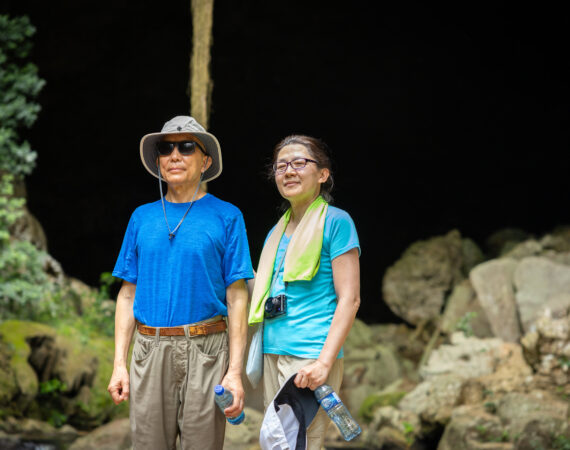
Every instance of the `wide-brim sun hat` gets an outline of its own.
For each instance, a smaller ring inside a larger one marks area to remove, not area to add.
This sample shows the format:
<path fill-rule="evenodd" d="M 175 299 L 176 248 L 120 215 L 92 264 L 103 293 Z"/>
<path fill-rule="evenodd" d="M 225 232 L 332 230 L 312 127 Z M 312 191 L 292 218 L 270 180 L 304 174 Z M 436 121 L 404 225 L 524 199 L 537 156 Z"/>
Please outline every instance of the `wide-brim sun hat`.
<path fill-rule="evenodd" d="M 261 427 L 259 440 L 262 450 L 286 449 L 305 449 L 307 445 L 307 429 L 320 408 L 312 390 L 295 386 L 294 381 L 296 374 L 293 374 L 282 386 L 266 409 Z"/>
<path fill-rule="evenodd" d="M 202 181 L 207 182 L 216 178 L 222 173 L 222 161 L 221 148 L 217 139 L 213 134 L 206 132 L 204 128 L 192 117 L 188 116 L 177 116 L 165 123 L 160 132 L 147 134 L 140 140 L 140 154 L 143 165 L 149 173 L 158 178 L 157 155 L 156 144 L 166 135 L 170 135 L 182 133 L 190 133 L 199 139 L 205 148 L 206 152 L 212 159 L 212 163 L 209 168 L 205 171 Z"/>

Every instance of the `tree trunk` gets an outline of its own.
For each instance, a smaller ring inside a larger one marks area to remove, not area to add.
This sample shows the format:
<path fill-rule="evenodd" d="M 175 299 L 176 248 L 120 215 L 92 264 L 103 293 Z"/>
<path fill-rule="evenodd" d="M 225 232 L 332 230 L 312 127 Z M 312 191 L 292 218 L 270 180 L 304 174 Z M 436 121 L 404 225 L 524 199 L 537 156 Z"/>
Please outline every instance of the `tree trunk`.
<path fill-rule="evenodd" d="M 191 8 L 193 32 L 192 41 L 192 53 L 190 63 L 190 83 L 189 87 L 190 105 L 191 116 L 195 118 L 206 130 L 208 129 L 211 98 L 213 83 L 210 77 L 209 69 L 211 56 L 210 51 L 212 40 L 213 10 L 214 0 L 191 0 Z"/>

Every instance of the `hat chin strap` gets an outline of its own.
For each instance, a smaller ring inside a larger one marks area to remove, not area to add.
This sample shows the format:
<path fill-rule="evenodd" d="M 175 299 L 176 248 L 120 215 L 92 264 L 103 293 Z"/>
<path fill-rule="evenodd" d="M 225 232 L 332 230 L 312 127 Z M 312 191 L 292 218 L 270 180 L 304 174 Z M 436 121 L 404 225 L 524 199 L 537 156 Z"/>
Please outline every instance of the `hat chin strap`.
<path fill-rule="evenodd" d="M 165 205 L 162 185 L 162 181 L 160 166 L 161 165 L 157 164 L 157 169 L 159 181 L 159 187 L 161 199 L 162 207 L 166 224 L 169 232 L 169 240 L 172 240 L 175 236 L 175 234 L 189 212 L 192 207 L 201 184 L 204 176 L 204 172 L 201 172 L 200 179 L 198 183 L 189 206 L 181 219 L 177 225 L 174 230 L 171 230 L 167 218 Z"/>

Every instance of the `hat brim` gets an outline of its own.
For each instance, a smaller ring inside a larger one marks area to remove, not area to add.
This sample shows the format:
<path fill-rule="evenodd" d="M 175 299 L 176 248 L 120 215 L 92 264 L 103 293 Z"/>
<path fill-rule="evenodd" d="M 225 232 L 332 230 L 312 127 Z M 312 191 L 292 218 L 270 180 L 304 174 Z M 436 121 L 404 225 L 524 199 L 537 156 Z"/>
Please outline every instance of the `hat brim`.
<path fill-rule="evenodd" d="M 299 388 L 295 386 L 294 381 L 296 374 L 293 374 L 282 386 L 266 409 L 260 431 L 260 444 L 262 449 L 289 448 L 305 448 L 307 441 L 306 431 L 317 413 L 319 406 L 313 392 L 307 388 Z"/>
<path fill-rule="evenodd" d="M 158 168 L 156 162 L 157 155 L 156 148 L 156 144 L 161 140 L 163 136 L 179 134 L 191 134 L 197 137 L 204 146 L 208 155 L 212 158 L 212 163 L 209 168 L 205 171 L 202 181 L 207 182 L 216 178 L 222 173 L 222 158 L 220 145 L 216 137 L 210 133 L 197 131 L 188 132 L 187 130 L 182 132 L 152 133 L 143 136 L 140 142 L 140 155 L 143 165 L 149 173 L 158 178 Z"/>

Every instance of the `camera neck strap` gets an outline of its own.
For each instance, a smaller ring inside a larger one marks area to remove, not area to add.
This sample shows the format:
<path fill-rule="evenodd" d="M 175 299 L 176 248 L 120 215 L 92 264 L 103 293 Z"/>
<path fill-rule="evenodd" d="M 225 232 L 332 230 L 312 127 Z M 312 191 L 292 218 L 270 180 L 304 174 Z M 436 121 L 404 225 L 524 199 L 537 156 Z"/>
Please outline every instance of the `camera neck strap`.
<path fill-rule="evenodd" d="M 287 246 L 284 252 L 277 269 L 273 275 L 272 278 L 269 290 L 269 296 L 271 296 L 273 288 L 278 277 L 280 271 L 283 266 L 289 245 L 288 243 Z M 288 283 L 284 282 L 285 286 L 288 285 L 286 284 Z"/>

